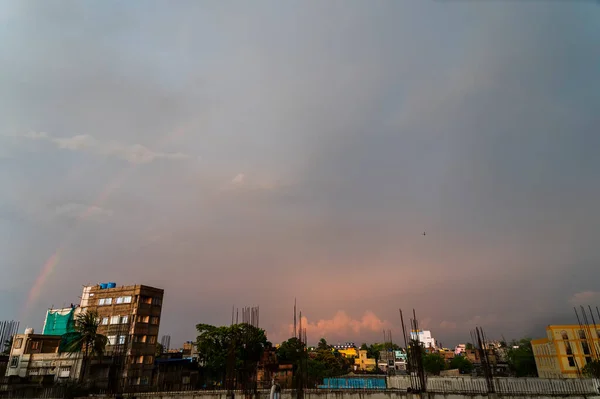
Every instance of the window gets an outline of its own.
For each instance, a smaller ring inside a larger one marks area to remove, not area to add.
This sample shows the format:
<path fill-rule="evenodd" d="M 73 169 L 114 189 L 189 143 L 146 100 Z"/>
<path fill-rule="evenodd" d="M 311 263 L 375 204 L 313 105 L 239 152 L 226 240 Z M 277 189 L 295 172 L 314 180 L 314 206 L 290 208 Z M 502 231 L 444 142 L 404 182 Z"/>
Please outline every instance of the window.
<path fill-rule="evenodd" d="M 151 318 L 151 324 L 155 324 L 153 325 L 159 324 L 159 318 L 155 316 Z"/>
<path fill-rule="evenodd" d="M 156 343 L 156 338 L 158 337 L 154 336 L 149 336 L 148 339 L 148 343 L 152 344 Z"/>
<path fill-rule="evenodd" d="M 120 316 L 118 315 L 114 316 L 112 316 L 110 322 L 110 324 L 119 324 L 120 320 Z"/>
<path fill-rule="evenodd" d="M 13 356 L 10 361 L 10 366 L 11 368 L 15 368 L 18 367 L 19 361 L 19 356 Z"/>
<path fill-rule="evenodd" d="M 125 324 L 128 323 L 128 318 L 130 318 L 126 315 L 124 316 L 122 316 L 121 319 L 121 324 Z"/>
<path fill-rule="evenodd" d="M 583 342 L 581 343 L 582 345 L 583 352 L 585 355 L 589 355 L 590 354 L 590 350 L 589 346 L 587 342 Z"/>
<path fill-rule="evenodd" d="M 138 356 L 136 359 L 136 363 L 140 364 L 143 363 L 144 360 L 144 356 Z"/>
<path fill-rule="evenodd" d="M 149 381 L 148 377 L 146 376 L 142 377 L 140 377 L 140 385 L 148 385 Z"/>
<path fill-rule="evenodd" d="M 137 317 L 137 322 L 140 323 L 148 323 L 150 321 L 150 317 L 149 316 L 145 316 L 139 315 Z"/>
<path fill-rule="evenodd" d="M 589 363 L 593 362 L 592 361 L 592 358 L 590 356 L 586 356 L 585 358 L 586 364 Z"/>
<path fill-rule="evenodd" d="M 568 363 L 570 367 L 575 367 L 575 364 L 574 357 L 570 356 L 568 358 Z"/>
<path fill-rule="evenodd" d="M 38 341 L 32 341 L 30 347 L 31 350 L 39 350 L 40 346 L 40 342 Z"/>
<path fill-rule="evenodd" d="M 102 325 L 108 325 L 109 323 L 109 318 L 107 317 L 103 317 L 102 321 Z"/>
<path fill-rule="evenodd" d="M 18 338 L 16 339 L 15 340 L 14 345 L 13 345 L 15 349 L 20 349 L 22 347 L 23 339 L 24 338 Z"/>
<path fill-rule="evenodd" d="M 145 356 L 144 359 L 144 363 L 147 364 L 152 364 L 153 362 L 153 356 L 149 355 L 150 356 Z"/>
<path fill-rule="evenodd" d="M 152 300 L 152 304 L 154 305 L 158 305 L 158 306 L 162 305 L 162 299 L 160 298 L 153 298 Z"/>
<path fill-rule="evenodd" d="M 566 350 L 566 354 L 568 355 L 572 355 L 573 353 L 572 349 L 569 343 L 567 341 L 565 344 Z"/>
<path fill-rule="evenodd" d="M 145 343 L 146 341 L 146 336 L 144 335 L 135 335 L 133 339 L 135 343 Z"/>
<path fill-rule="evenodd" d="M 117 336 L 113 335 L 107 337 L 108 341 L 108 345 L 114 345 L 116 344 L 116 340 Z"/>
<path fill-rule="evenodd" d="M 152 297 L 142 296 L 141 301 L 142 302 L 146 304 L 152 304 Z"/>
<path fill-rule="evenodd" d="M 122 304 L 123 302 L 123 297 L 118 297 L 115 299 L 115 303 L 118 304 Z"/>
<path fill-rule="evenodd" d="M 68 378 L 70 375 L 71 368 L 69 367 L 60 367 L 59 372 L 59 377 L 62 378 Z"/>
<path fill-rule="evenodd" d="M 561 333 L 561 334 L 563 340 L 567 340 L 569 339 L 568 336 L 567 332 L 564 329 Z"/>
<path fill-rule="evenodd" d="M 584 330 L 579 330 L 578 333 L 580 339 L 586 339 L 585 333 Z"/>
<path fill-rule="evenodd" d="M 118 337 L 118 344 L 120 345 L 124 345 L 125 343 L 126 336 L 124 335 L 122 335 Z"/>
<path fill-rule="evenodd" d="M 131 303 L 132 301 L 132 297 L 130 296 L 126 296 L 123 298 L 123 302 L 126 303 Z"/>
<path fill-rule="evenodd" d="M 105 298 L 100 298 L 98 301 L 98 305 L 101 306 L 105 305 Z"/>
<path fill-rule="evenodd" d="M 105 305 L 111 305 L 112 303 L 112 298 L 106 298 L 105 301 Z"/>

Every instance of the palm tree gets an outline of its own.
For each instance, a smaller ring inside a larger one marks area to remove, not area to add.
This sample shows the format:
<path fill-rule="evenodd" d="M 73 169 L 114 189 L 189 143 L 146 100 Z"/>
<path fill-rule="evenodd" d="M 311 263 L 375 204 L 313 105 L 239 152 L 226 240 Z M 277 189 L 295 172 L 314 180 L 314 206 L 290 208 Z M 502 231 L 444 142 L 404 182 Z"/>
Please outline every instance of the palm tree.
<path fill-rule="evenodd" d="M 63 335 L 59 348 L 59 352 L 75 353 L 79 353 L 83 351 L 83 361 L 82 370 L 80 374 L 80 380 L 83 380 L 86 374 L 90 357 L 103 356 L 108 341 L 107 337 L 97 332 L 98 327 L 100 324 L 100 319 L 97 312 L 93 311 L 87 311 L 77 315 L 73 332 L 69 332 Z"/>

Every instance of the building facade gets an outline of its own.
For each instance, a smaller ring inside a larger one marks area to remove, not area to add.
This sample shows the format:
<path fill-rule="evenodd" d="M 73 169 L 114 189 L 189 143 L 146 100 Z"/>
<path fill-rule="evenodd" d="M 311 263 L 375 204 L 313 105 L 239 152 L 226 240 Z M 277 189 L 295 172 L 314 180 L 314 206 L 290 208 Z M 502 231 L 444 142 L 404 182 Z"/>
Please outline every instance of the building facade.
<path fill-rule="evenodd" d="M 531 341 L 539 377 L 544 378 L 576 378 L 580 376 L 585 365 L 600 356 L 600 329 L 593 325 L 551 325 L 546 328 L 546 337 Z"/>
<path fill-rule="evenodd" d="M 412 330 L 410 334 L 411 340 L 416 340 L 422 344 L 424 348 L 429 349 L 427 348 L 436 349 L 437 347 L 436 340 L 432 336 L 431 331 L 425 330 L 420 330 L 416 331 Z"/>
<path fill-rule="evenodd" d="M 5 376 L 12 377 L 28 378 L 34 380 L 38 379 L 44 381 L 61 381 L 79 378 L 82 364 L 82 356 L 78 353 L 75 354 L 59 353 L 59 345 L 61 341 L 61 335 L 52 335 L 34 334 L 33 329 L 28 329 L 25 334 L 16 334 L 13 339 L 13 344 L 11 348 L 9 362 Z"/>
<path fill-rule="evenodd" d="M 366 371 L 370 371 L 375 370 L 377 366 L 376 359 L 368 358 L 367 350 L 358 350 L 358 358 L 355 359 L 354 366 L 356 370 Z"/>
<path fill-rule="evenodd" d="M 123 384 L 130 385 L 147 385 L 151 383 L 155 359 L 164 291 L 160 289 L 142 285 L 118 286 L 112 283 L 84 287 L 80 305 L 81 311 L 94 311 L 98 313 L 100 320 L 99 333 L 107 336 L 108 340 L 106 354 L 121 362 L 119 366 Z"/>
<path fill-rule="evenodd" d="M 380 351 L 377 365 L 380 370 L 387 373 L 406 372 L 407 356 L 403 351 L 398 350 L 392 351 Z"/>

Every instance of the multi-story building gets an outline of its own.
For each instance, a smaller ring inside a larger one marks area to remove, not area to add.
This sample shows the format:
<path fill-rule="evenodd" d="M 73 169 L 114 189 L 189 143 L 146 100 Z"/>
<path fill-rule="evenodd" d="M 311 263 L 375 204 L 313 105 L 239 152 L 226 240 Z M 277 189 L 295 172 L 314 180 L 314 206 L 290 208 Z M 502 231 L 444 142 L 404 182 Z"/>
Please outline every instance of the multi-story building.
<path fill-rule="evenodd" d="M 378 364 L 378 368 L 384 372 L 390 373 L 391 371 L 396 372 L 402 372 L 406 371 L 407 357 L 406 353 L 400 350 L 396 350 L 392 351 L 380 351 L 379 354 Z"/>
<path fill-rule="evenodd" d="M 417 331 L 413 330 L 410 334 L 411 340 L 416 340 L 422 344 L 425 349 L 431 348 L 432 350 L 437 348 L 436 340 L 432 336 L 431 331 L 425 330 L 419 330 Z"/>
<path fill-rule="evenodd" d="M 531 341 L 539 377 L 542 378 L 576 378 L 581 375 L 582 370 L 588 362 L 600 355 L 600 330 L 593 325 L 551 325 L 546 328 L 546 338 L 536 339 Z"/>
<path fill-rule="evenodd" d="M 82 361 L 82 356 L 78 354 L 59 353 L 59 345 L 61 341 L 61 335 L 50 335 L 34 334 L 33 329 L 27 329 L 24 334 L 16 334 L 13 339 L 13 343 L 11 348 L 9 364 L 6 370 L 6 376 L 9 377 L 17 376 L 23 378 L 46 380 L 54 380 L 58 381 L 78 378 L 81 371 Z"/>
<path fill-rule="evenodd" d="M 354 366 L 355 370 L 368 371 L 375 370 L 377 366 L 376 359 L 368 358 L 367 350 L 358 350 L 358 358 L 355 359 Z"/>
<path fill-rule="evenodd" d="M 142 285 L 134 285 L 117 287 L 115 283 L 84 287 L 80 305 L 81 311 L 96 311 L 100 318 L 100 325 L 97 332 L 108 337 L 107 355 L 111 356 L 115 359 L 120 359 L 122 380 L 125 385 L 147 385 L 151 383 L 157 345 L 164 290 Z"/>

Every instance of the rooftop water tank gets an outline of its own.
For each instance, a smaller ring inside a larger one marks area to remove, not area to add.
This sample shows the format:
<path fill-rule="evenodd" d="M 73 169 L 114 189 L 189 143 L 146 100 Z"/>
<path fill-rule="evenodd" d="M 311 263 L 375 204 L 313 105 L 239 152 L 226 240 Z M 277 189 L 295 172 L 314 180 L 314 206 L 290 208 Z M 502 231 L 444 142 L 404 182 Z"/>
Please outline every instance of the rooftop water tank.
<path fill-rule="evenodd" d="M 100 283 L 99 286 L 100 284 L 100 289 L 107 289 L 108 287 L 108 283 Z"/>
<path fill-rule="evenodd" d="M 107 288 L 116 288 L 116 283 L 114 282 L 111 282 L 107 283 Z"/>
<path fill-rule="evenodd" d="M 27 335 L 34 334 L 34 329 L 32 328 L 26 328 L 25 330 L 25 334 Z"/>

